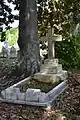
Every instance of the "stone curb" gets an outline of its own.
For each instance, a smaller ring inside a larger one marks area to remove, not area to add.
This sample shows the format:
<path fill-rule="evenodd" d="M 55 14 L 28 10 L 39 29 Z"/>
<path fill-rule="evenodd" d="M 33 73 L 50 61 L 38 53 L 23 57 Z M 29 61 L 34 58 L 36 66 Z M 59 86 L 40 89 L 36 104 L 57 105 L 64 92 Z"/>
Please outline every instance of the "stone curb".
<path fill-rule="evenodd" d="M 12 94 L 12 98 L 8 99 L 9 98 L 4 99 L 6 98 L 0 98 L 0 101 L 5 102 L 19 104 L 23 104 L 35 106 L 44 106 L 42 107 L 47 106 L 51 104 L 52 104 L 52 103 L 59 95 L 60 94 L 68 87 L 68 81 L 66 80 L 64 81 L 50 91 L 51 92 L 45 93 L 38 91 L 38 95 L 40 96 L 36 96 L 39 98 L 36 98 L 34 97 L 34 99 L 36 99 L 35 101 L 31 100 L 33 101 L 29 101 L 29 99 L 27 101 L 27 99 L 23 99 L 23 96 L 20 101 L 20 99 L 16 99 L 18 98 Z M 11 89 L 15 91 L 16 90 L 17 90 L 15 93 L 17 93 L 17 94 L 15 94 L 16 95 L 18 95 L 18 93 L 17 92 L 19 90 L 13 87 L 15 87 L 15 86 L 20 84 L 21 83 L 25 82 L 25 80 L 23 80 L 23 81 L 16 84 L 2 91 L 1 93 L 3 93 L 4 96 L 7 96 L 5 95 L 4 95 L 5 93 L 3 92 L 6 92 L 6 90 L 10 90 Z M 31 78 L 27 78 L 26 80 L 30 79 Z M 33 98 L 33 97 L 29 98 L 31 99 L 33 99 Z M 33 93 L 32 95 L 34 95 Z M 41 97 L 42 95 L 42 99 Z M 21 95 L 20 96 L 21 98 Z M 37 100 L 38 99 L 38 102 Z"/>

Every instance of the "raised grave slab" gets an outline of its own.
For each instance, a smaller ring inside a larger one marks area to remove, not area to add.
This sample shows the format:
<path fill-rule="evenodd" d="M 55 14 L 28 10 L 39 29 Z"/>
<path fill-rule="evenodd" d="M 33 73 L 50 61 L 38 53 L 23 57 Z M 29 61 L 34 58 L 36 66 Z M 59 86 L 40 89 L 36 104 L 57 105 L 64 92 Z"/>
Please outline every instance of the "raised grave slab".
<path fill-rule="evenodd" d="M 40 72 L 43 73 L 48 74 L 52 74 L 61 73 L 62 71 L 62 65 L 61 64 L 55 65 L 49 64 L 51 65 L 46 64 L 48 65 L 43 65 L 41 68 Z"/>
<path fill-rule="evenodd" d="M 38 79 L 44 81 L 42 80 L 47 81 L 56 81 L 61 79 L 62 80 L 66 80 L 68 76 L 68 75 L 67 71 L 62 71 L 61 73 L 53 74 L 49 73 L 51 74 L 47 73 L 49 74 L 45 74 L 45 72 L 41 73 L 36 73 L 34 76 L 35 79 Z"/>
<path fill-rule="evenodd" d="M 13 84 L 15 85 L 9 87 L 1 92 L 1 94 L 0 101 L 5 102 L 20 104 L 32 105 L 37 106 L 47 106 L 51 105 L 56 98 L 68 87 L 67 75 L 67 71 L 63 71 L 62 69 L 62 65 L 60 64 L 58 64 L 58 59 L 47 59 L 44 63 L 44 64 L 45 65 L 41 66 L 41 70 L 40 72 L 35 74 L 34 77 L 29 77 L 21 81 L 16 84 Z"/>
<path fill-rule="evenodd" d="M 17 86 L 23 85 L 32 78 L 30 77 L 29 77 L 25 79 L 4 90 L 1 92 L 1 96 L 0 101 L 5 102 L 20 104 L 32 105 L 37 106 L 47 106 L 51 104 L 52 104 L 52 103 L 56 98 L 60 94 L 68 87 L 68 83 L 67 80 L 64 81 L 59 84 L 55 87 L 50 90 L 50 91 L 46 93 L 47 92 L 43 92 L 39 89 L 35 89 L 31 88 L 26 89 L 26 90 L 25 92 L 21 91 L 19 87 Z"/>

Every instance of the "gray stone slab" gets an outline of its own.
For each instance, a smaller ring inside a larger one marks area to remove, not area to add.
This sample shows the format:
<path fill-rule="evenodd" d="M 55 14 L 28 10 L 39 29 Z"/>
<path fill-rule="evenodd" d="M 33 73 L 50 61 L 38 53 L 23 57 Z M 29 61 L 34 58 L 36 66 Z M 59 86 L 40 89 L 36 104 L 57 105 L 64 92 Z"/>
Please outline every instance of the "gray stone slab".
<path fill-rule="evenodd" d="M 67 86 L 67 80 L 64 81 L 57 86 L 49 92 L 46 94 L 48 95 L 50 99 L 52 99 L 56 96 L 60 94 Z"/>
<path fill-rule="evenodd" d="M 18 100 L 17 99 L 18 92 L 19 94 L 20 92 L 19 88 L 7 88 L 5 92 L 6 92 L 6 99 Z"/>
<path fill-rule="evenodd" d="M 60 64 L 52 66 L 48 65 L 50 66 L 47 65 L 42 67 L 40 71 L 40 73 L 51 74 L 55 74 L 63 72 L 62 71 L 62 65 Z"/>
<path fill-rule="evenodd" d="M 40 89 L 27 89 L 26 94 L 26 101 L 30 101 L 28 102 L 33 101 L 38 102 L 38 96 L 41 94 Z"/>
<path fill-rule="evenodd" d="M 41 80 L 46 82 L 53 81 L 51 82 L 61 80 L 66 80 L 68 76 L 68 75 L 67 71 L 62 71 L 61 73 L 53 74 L 49 73 L 51 74 L 47 73 L 49 74 L 43 73 L 36 73 L 34 76 L 34 78 L 40 80 L 41 82 Z"/>
<path fill-rule="evenodd" d="M 20 93 L 22 92 L 18 93 L 17 98 L 18 100 L 22 101 L 26 101 L 26 94 L 24 93 Z"/>
<path fill-rule="evenodd" d="M 11 91 L 6 91 L 6 99 L 16 100 L 17 98 L 17 97 L 16 93 L 15 93 Z"/>
<path fill-rule="evenodd" d="M 53 102 L 57 97 L 58 95 L 59 97 L 59 93 L 60 94 L 68 87 L 67 80 L 61 83 L 49 92 L 47 93 L 41 93 L 41 91 L 39 95 L 38 93 L 38 101 L 29 101 L 25 100 L 27 101 L 21 100 L 16 99 L 18 100 L 15 99 L 8 99 L 0 98 L 1 103 L 2 102 L 5 102 L 17 104 L 23 104 L 35 106 L 40 106 L 47 107 L 47 106 L 52 104 Z M 11 90 L 9 89 L 8 89 L 9 91 Z M 3 94 L 4 96 L 4 91 Z M 28 91 L 30 91 L 29 89 Z M 36 91 L 37 91 L 37 90 L 36 89 Z M 39 93 L 39 90 L 38 91 Z"/>
<path fill-rule="evenodd" d="M 39 98 L 38 98 L 40 103 L 44 103 L 49 101 L 49 96 L 47 94 L 42 92 L 39 96 Z"/>
<path fill-rule="evenodd" d="M 44 61 L 44 65 L 47 64 L 51 64 L 51 65 L 55 64 L 58 65 L 58 61 L 59 62 L 57 58 L 53 58 L 55 59 L 47 59 Z"/>
<path fill-rule="evenodd" d="M 34 78 L 39 80 L 39 81 L 52 82 L 60 80 L 59 79 L 59 77 L 57 77 L 52 74 L 39 73 L 38 73 L 34 75 Z"/>

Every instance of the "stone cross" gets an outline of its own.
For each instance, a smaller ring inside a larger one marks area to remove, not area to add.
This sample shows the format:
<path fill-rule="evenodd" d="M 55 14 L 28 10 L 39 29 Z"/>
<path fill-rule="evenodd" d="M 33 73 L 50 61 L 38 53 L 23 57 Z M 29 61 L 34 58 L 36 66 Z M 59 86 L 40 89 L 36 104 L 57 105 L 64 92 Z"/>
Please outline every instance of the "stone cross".
<path fill-rule="evenodd" d="M 40 38 L 40 41 L 48 41 L 48 59 L 52 59 L 55 58 L 55 50 L 54 45 L 56 41 L 62 41 L 62 36 L 60 35 L 54 35 L 54 31 L 51 27 L 48 31 L 47 35 Z"/>

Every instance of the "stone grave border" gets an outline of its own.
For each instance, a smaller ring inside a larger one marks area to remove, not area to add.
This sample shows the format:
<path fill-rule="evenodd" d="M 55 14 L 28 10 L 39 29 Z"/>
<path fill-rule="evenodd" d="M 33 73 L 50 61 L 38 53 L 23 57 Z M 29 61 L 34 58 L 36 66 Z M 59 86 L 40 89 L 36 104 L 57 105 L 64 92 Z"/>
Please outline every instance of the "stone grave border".
<path fill-rule="evenodd" d="M 6 95 L 6 90 L 11 90 L 15 89 L 16 93 L 17 91 L 16 87 L 21 84 L 23 84 L 32 77 L 27 77 L 29 78 L 26 78 L 23 80 L 11 86 L 6 89 L 1 91 L 1 95 L 0 100 L 2 102 L 11 103 L 18 104 L 22 104 L 35 106 L 39 106 L 46 107 L 52 104 L 55 99 L 66 89 L 68 88 L 68 82 L 69 81 L 65 80 L 58 85 L 47 93 L 44 94 L 46 94 L 46 98 L 44 97 L 45 98 L 41 98 L 42 97 L 44 96 L 42 96 L 39 98 L 42 100 L 40 101 L 44 101 L 42 102 L 38 101 L 39 102 L 35 101 L 34 102 L 32 101 L 26 101 L 26 98 L 25 100 L 15 99 L 14 95 L 13 94 L 13 99 L 7 99 L 3 97 Z M 43 100 L 44 99 L 45 99 L 45 101 Z M 43 93 L 42 91 L 41 93 Z M 21 99 L 23 99 L 22 97 Z"/>

